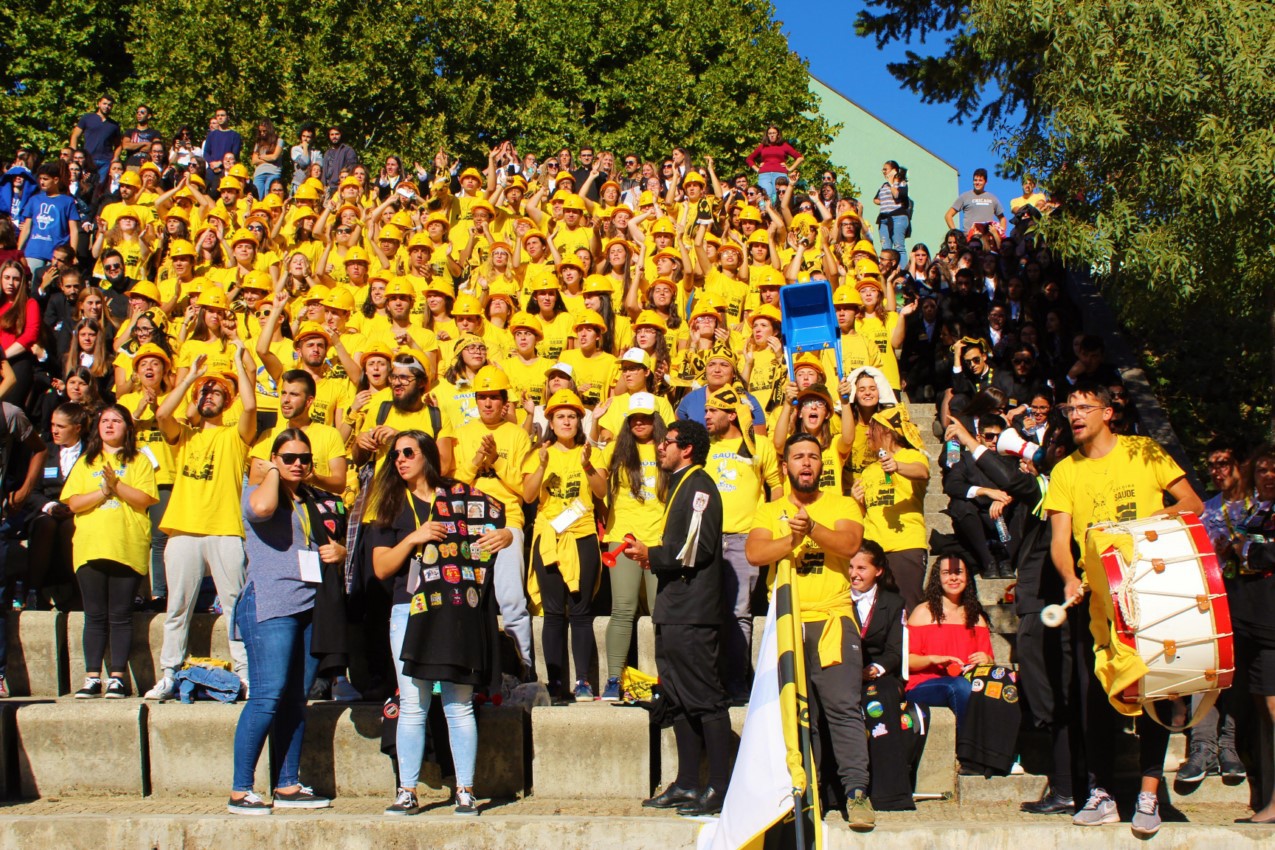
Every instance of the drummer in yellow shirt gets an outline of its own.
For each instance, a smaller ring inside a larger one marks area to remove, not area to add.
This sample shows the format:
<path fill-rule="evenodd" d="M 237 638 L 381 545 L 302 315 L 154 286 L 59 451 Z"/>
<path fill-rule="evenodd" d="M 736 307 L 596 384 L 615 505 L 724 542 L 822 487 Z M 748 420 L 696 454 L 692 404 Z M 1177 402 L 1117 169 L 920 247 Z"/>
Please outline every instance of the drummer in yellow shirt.
<path fill-rule="evenodd" d="M 794 584 L 800 601 L 805 651 L 805 665 L 810 681 L 810 702 L 819 706 L 836 758 L 852 824 L 871 828 L 876 817 L 867 798 L 868 772 L 867 736 L 860 704 L 863 675 L 860 627 L 852 599 L 849 567 L 865 535 L 863 515 L 854 499 L 820 490 L 821 450 L 813 435 L 798 434 L 786 444 L 783 461 L 789 484 L 787 496 L 759 507 L 746 546 L 747 561 L 758 567 L 775 564 L 771 575 L 786 574 Z"/>
<path fill-rule="evenodd" d="M 923 444 L 919 431 L 902 405 L 878 411 L 869 424 L 869 457 L 876 456 L 853 486 L 851 493 L 865 511 L 867 538 L 878 542 L 889 555 L 889 563 L 909 612 L 923 601 L 922 585 L 925 573 L 927 540 L 924 502 L 930 474 L 928 457 L 920 450 Z"/>
<path fill-rule="evenodd" d="M 1067 600 L 1082 599 L 1085 589 L 1072 554 L 1073 541 L 1085 552 L 1085 534 L 1092 525 L 1188 512 L 1200 514 L 1204 505 L 1179 466 L 1152 438 L 1118 435 L 1110 429 L 1114 414 L 1110 389 L 1097 383 L 1077 383 L 1063 409 L 1078 449 L 1053 467 L 1044 506 L 1050 520 L 1052 561 L 1064 581 L 1064 595 Z M 1157 799 L 1169 737 L 1169 732 L 1147 715 L 1157 708 L 1145 705 L 1137 721 L 1140 749 L 1141 786 L 1132 826 L 1135 835 L 1145 837 L 1155 833 L 1160 823 Z M 1095 642 L 1096 672 L 1109 680 L 1120 672 L 1118 653 L 1110 649 L 1115 611 L 1104 575 L 1095 579 L 1090 605 L 1090 629 Z M 1097 781 L 1085 809 L 1092 808 L 1105 824 L 1117 822 L 1120 816 L 1109 792 L 1114 770 L 1110 752 L 1091 753 L 1089 760 Z M 1122 724 L 1114 710 L 1090 711 L 1089 725 L 1113 730 Z M 1166 493 L 1174 504 L 1165 507 Z M 1103 687 L 1101 678 L 1091 686 Z"/>

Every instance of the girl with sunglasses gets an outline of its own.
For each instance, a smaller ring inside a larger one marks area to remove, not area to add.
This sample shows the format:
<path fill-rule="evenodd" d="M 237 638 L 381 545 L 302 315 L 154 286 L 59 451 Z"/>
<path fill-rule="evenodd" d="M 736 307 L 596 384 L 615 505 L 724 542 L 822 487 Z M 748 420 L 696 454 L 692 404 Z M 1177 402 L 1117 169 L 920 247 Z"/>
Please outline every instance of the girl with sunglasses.
<path fill-rule="evenodd" d="M 301 783 L 299 776 L 301 748 L 305 730 L 307 694 L 321 668 L 344 667 L 344 648 L 343 603 L 346 517 L 343 503 L 303 483 L 312 471 L 314 459 L 309 438 L 301 429 L 290 428 L 278 433 L 271 446 L 270 465 L 260 486 L 246 486 L 242 495 L 247 563 L 246 584 L 235 605 L 232 628 L 243 641 L 249 660 L 248 699 L 237 724 L 234 748 L 234 779 L 228 809 L 233 814 L 262 814 L 276 808 L 316 809 L 329 807 L 331 801 Z M 253 792 L 254 770 L 269 736 L 281 764 L 270 804 Z"/>
<path fill-rule="evenodd" d="M 436 442 L 422 431 L 399 432 L 372 485 L 368 506 L 374 518 L 368 528 L 373 570 L 379 580 L 393 579 L 390 638 L 400 697 L 396 740 L 399 780 L 395 802 L 384 811 L 388 815 L 413 815 L 420 809 L 416 789 L 425 750 L 426 718 L 436 682 L 442 699 L 456 778 L 456 814 L 478 815 L 473 789 L 478 734 L 472 699 L 475 687 L 493 689 L 499 681 L 497 607 L 492 587 L 494 555 L 512 543 L 512 532 L 504 528 L 503 506 L 479 492 L 444 475 Z"/>

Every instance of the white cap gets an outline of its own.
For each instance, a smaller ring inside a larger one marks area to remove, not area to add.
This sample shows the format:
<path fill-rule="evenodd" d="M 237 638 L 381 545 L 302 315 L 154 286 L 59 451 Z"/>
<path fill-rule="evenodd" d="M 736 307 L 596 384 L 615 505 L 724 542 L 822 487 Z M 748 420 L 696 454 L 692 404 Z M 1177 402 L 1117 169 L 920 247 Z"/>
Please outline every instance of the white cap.
<path fill-rule="evenodd" d="M 547 372 L 557 371 L 561 372 L 574 381 L 574 370 L 572 366 L 560 361 L 553 364 Z"/>
<path fill-rule="evenodd" d="M 656 409 L 656 400 L 653 394 L 645 392 L 631 394 L 628 399 L 628 407 L 626 415 L 631 415 L 637 413 L 655 414 Z"/>
<path fill-rule="evenodd" d="M 652 370 L 651 356 L 641 348 L 633 347 L 624 352 L 618 360 L 622 363 L 631 363 L 640 365 L 649 370 Z"/>

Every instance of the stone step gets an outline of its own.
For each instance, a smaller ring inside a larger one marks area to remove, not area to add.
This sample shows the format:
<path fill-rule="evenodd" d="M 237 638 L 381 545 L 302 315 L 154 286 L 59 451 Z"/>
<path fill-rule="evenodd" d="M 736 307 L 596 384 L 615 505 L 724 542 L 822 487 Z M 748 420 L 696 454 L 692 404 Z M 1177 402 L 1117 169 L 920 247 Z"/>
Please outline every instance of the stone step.
<path fill-rule="evenodd" d="M 1042 790 L 1047 782 L 1046 777 L 1028 774 L 987 777 L 979 776 L 957 776 L 956 798 L 962 806 L 985 806 L 993 804 L 1011 804 L 1017 809 L 1017 802 L 1039 799 Z"/>

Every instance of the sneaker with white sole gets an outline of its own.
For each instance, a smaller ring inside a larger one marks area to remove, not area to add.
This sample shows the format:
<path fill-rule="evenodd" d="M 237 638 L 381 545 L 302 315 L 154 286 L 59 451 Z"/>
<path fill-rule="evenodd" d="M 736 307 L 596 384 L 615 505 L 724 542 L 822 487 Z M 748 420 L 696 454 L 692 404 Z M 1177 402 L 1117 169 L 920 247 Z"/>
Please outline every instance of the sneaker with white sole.
<path fill-rule="evenodd" d="M 454 814 L 461 816 L 477 816 L 480 814 L 475 796 L 471 789 L 457 788 L 455 797 L 456 802 Z"/>
<path fill-rule="evenodd" d="M 144 699 L 151 700 L 165 700 L 174 698 L 176 695 L 176 687 L 175 682 L 170 676 L 164 676 L 149 690 L 144 695 Z"/>
<path fill-rule="evenodd" d="M 415 815 L 419 810 L 419 803 L 415 791 L 407 789 L 400 788 L 393 804 L 385 809 L 384 814 L 391 816 Z"/>
<path fill-rule="evenodd" d="M 1161 827 L 1161 818 L 1158 811 L 1158 801 L 1155 792 L 1139 792 L 1134 814 L 1131 823 L 1131 830 L 1138 837 L 1149 837 L 1155 835 Z"/>
<path fill-rule="evenodd" d="M 588 681 L 583 679 L 577 681 L 576 685 L 573 692 L 573 697 L 576 702 L 591 702 L 595 700 L 595 695 Z"/>
<path fill-rule="evenodd" d="M 1094 790 L 1083 808 L 1073 816 L 1073 823 L 1082 826 L 1093 826 L 1120 822 L 1120 817 L 1116 803 L 1105 790 L 1099 788 Z"/>
<path fill-rule="evenodd" d="M 103 692 L 102 679 L 97 676 L 86 676 L 83 687 L 75 693 L 74 699 L 91 699 L 101 697 Z"/>
<path fill-rule="evenodd" d="M 276 790 L 273 796 L 273 805 L 278 808 L 312 809 L 327 808 L 331 807 L 331 799 L 314 793 L 312 788 L 299 784 L 295 790 L 288 792 Z"/>
<path fill-rule="evenodd" d="M 105 693 L 106 699 L 122 699 L 128 696 L 127 687 L 122 679 L 118 677 L 112 676 L 108 681 Z"/>
<path fill-rule="evenodd" d="M 606 685 L 600 699 L 603 701 L 619 701 L 621 698 L 620 677 L 616 676 L 612 676 L 607 679 Z"/>
<path fill-rule="evenodd" d="M 272 811 L 272 805 L 264 800 L 255 793 L 250 791 L 242 798 L 238 800 L 230 798 L 227 808 L 230 814 L 247 815 L 269 815 Z"/>

